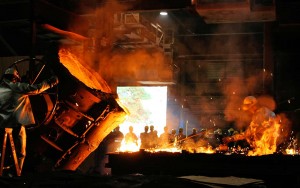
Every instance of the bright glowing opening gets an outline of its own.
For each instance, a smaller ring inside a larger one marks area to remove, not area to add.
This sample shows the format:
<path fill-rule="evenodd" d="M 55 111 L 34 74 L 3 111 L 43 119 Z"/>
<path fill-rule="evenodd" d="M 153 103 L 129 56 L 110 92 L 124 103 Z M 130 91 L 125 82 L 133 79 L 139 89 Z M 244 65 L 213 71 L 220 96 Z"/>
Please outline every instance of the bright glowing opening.
<path fill-rule="evenodd" d="M 168 15 L 168 13 L 164 11 L 160 12 L 160 16 L 161 15 L 165 16 Z"/>
<path fill-rule="evenodd" d="M 120 100 L 126 107 L 130 113 L 128 117 L 125 122 L 120 125 L 120 130 L 124 135 L 129 132 L 129 125 L 133 126 L 134 130 L 133 130 L 135 134 L 139 137 L 140 133 L 145 131 L 144 130 L 145 125 L 154 125 L 155 130 L 157 130 L 159 136 L 163 131 L 164 126 L 166 126 L 166 120 L 167 98 L 167 86 L 134 86 L 130 87 L 126 86 L 120 86 L 116 88 Z"/>

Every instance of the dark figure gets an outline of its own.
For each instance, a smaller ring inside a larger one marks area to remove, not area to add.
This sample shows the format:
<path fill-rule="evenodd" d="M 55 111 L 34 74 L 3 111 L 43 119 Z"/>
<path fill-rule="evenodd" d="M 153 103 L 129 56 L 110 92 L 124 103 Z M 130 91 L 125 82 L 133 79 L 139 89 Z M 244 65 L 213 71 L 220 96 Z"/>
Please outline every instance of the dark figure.
<path fill-rule="evenodd" d="M 228 134 L 229 137 L 235 135 L 235 131 L 236 132 L 233 128 L 231 128 L 227 130 Z M 237 142 L 230 142 L 226 145 L 230 148 L 234 148 L 235 147 Z"/>
<path fill-rule="evenodd" d="M 149 149 L 149 135 L 148 130 L 149 132 L 149 126 L 146 125 L 144 128 L 144 132 L 140 133 L 141 144 L 140 148 L 143 149 Z"/>
<path fill-rule="evenodd" d="M 149 147 L 152 148 L 156 148 L 158 143 L 158 137 L 157 132 L 158 131 L 154 130 L 154 126 L 152 125 L 150 126 L 149 139 Z"/>
<path fill-rule="evenodd" d="M 125 136 L 125 144 L 130 144 L 134 143 L 134 144 L 138 145 L 137 140 L 138 142 L 138 137 L 136 135 L 133 131 L 133 127 L 131 126 L 129 126 L 129 131 Z"/>
<path fill-rule="evenodd" d="M 0 127 L 4 132 L 4 128 L 13 128 L 13 135 L 16 135 L 18 139 L 14 139 L 18 142 L 19 148 L 17 148 L 19 166 L 22 170 L 26 154 L 26 126 L 35 124 L 35 121 L 30 102 L 29 96 L 39 94 L 48 89 L 58 84 L 58 77 L 54 76 L 47 80 L 45 80 L 38 84 L 30 84 L 22 82 L 18 72 L 16 68 L 13 67 L 6 70 L 0 84 Z"/>
<path fill-rule="evenodd" d="M 173 147 L 176 143 L 176 130 L 174 129 L 171 130 L 170 139 L 170 143 Z"/>
<path fill-rule="evenodd" d="M 199 136 L 196 128 L 194 128 L 193 127 L 192 132 L 188 137 L 195 143 L 197 143 L 199 139 Z"/>
<path fill-rule="evenodd" d="M 108 135 L 108 139 L 110 140 L 108 148 L 108 152 L 115 152 L 119 150 L 121 145 L 121 143 L 124 138 L 124 134 L 120 131 L 120 127 L 118 126 Z"/>
<path fill-rule="evenodd" d="M 191 152 L 195 152 L 197 148 L 197 145 L 196 145 L 199 139 L 199 134 L 198 136 L 197 130 L 198 129 L 194 128 L 192 129 L 192 133 L 186 138 L 182 148 L 183 149 Z"/>
<path fill-rule="evenodd" d="M 184 141 L 185 138 L 186 140 L 186 135 L 184 135 L 183 130 L 183 128 L 179 128 L 179 131 L 177 135 L 176 134 L 177 146 L 181 147 L 183 145 Z"/>
<path fill-rule="evenodd" d="M 123 133 L 119 130 L 121 128 L 118 126 L 111 132 L 107 135 L 97 148 L 94 153 L 95 153 L 94 158 L 95 164 L 92 170 L 94 171 L 91 173 L 95 173 L 103 175 L 107 175 L 111 173 L 110 170 L 111 169 L 105 168 L 105 164 L 108 162 L 108 158 L 107 153 L 111 152 L 115 152 L 120 148 L 121 144 L 122 141 L 124 137 Z"/>
<path fill-rule="evenodd" d="M 164 127 L 164 131 L 159 137 L 159 144 L 161 148 L 166 148 L 170 146 L 171 142 L 171 136 L 169 132 L 168 131 L 168 127 L 166 126 Z"/>
<path fill-rule="evenodd" d="M 214 134 L 213 133 L 213 138 L 210 143 L 212 146 L 212 147 L 216 148 L 217 147 L 224 142 L 222 141 L 223 137 L 223 131 L 219 128 L 217 129 L 213 132 Z"/>

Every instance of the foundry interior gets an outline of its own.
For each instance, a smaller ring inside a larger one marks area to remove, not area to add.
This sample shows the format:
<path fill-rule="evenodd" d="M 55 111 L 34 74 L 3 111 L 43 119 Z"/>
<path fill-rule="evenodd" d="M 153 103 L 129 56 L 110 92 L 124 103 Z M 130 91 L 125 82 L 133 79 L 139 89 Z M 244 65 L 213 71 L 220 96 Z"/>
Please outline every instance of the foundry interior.
<path fill-rule="evenodd" d="M 40 94 L 29 96 L 35 123 L 26 127 L 27 131 L 26 157 L 23 169 L 19 173 L 10 140 L 5 140 L 7 133 L 1 125 L 1 173 L 0 185 L 41 187 L 65 185 L 83 187 L 88 183 L 102 181 L 90 186 L 127 187 L 148 187 L 152 186 L 197 187 L 272 187 L 288 185 L 299 187 L 300 172 L 298 166 L 300 162 L 300 98 L 298 57 L 300 53 L 300 3 L 296 0 L 77 0 L 0 0 L 0 63 L 1 79 L 8 68 L 15 67 L 24 81 L 32 84 L 39 83 L 53 75 L 58 76 L 59 84 Z M 251 115 L 243 109 L 247 99 L 268 109 L 275 115 L 259 128 L 252 124 Z M 227 177 L 246 178 L 237 183 Z M 60 179 L 76 180 L 74 184 Z M 36 174 L 40 175 L 40 179 L 34 178 Z"/>

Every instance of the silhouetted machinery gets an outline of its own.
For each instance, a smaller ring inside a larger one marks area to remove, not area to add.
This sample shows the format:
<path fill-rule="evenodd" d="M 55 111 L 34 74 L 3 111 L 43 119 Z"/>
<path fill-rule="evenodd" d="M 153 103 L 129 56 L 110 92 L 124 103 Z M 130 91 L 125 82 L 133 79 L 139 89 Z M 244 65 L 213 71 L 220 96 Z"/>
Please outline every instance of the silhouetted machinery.
<path fill-rule="evenodd" d="M 58 75 L 60 81 L 59 85 L 41 96 L 31 96 L 32 107 L 38 126 L 28 130 L 27 163 L 27 168 L 36 168 L 44 170 L 62 169 L 63 170 L 76 170 L 81 163 L 96 149 L 104 138 L 117 126 L 125 120 L 127 113 L 119 102 L 116 94 L 102 91 L 98 89 L 92 89 L 70 73 L 70 72 L 62 63 L 56 62 L 48 62 L 41 67 L 45 70 L 39 70 L 38 82 L 48 77 L 49 73 Z"/>

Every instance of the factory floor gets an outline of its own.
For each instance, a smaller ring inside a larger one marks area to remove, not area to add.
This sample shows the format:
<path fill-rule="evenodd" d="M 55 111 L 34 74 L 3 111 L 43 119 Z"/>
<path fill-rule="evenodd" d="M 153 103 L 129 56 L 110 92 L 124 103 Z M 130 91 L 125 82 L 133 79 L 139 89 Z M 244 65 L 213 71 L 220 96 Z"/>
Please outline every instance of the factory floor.
<path fill-rule="evenodd" d="M 193 187 L 206 188 L 210 187 L 215 188 L 239 187 L 264 188 L 269 186 L 262 180 L 249 178 L 232 177 L 217 177 L 195 176 L 181 176 L 179 177 L 163 175 L 157 175 L 145 176 L 140 174 L 136 174 L 117 176 L 102 176 L 95 174 L 83 174 L 78 172 L 62 171 L 57 172 L 33 174 L 28 174 L 17 177 L 4 176 L 0 177 L 0 187 L 3 188 L 66 188 L 70 187 L 75 188 L 124 188 L 130 187 L 141 188 L 167 188 L 171 187 L 176 188 L 188 188 Z"/>
<path fill-rule="evenodd" d="M 4 173 L 2 177 L 0 177 L 0 188 L 75 188 L 132 188 L 130 187 L 139 188 L 191 188 L 195 187 L 200 188 L 227 188 L 232 187 L 255 188 L 277 188 L 287 187 L 285 188 L 299 187 L 299 176 L 291 177 L 275 177 L 267 176 L 261 179 L 245 177 L 230 176 L 218 177 L 194 175 L 182 176 L 158 175 L 148 175 L 136 174 L 120 175 L 116 176 L 112 175 L 105 176 L 97 174 L 89 174 L 71 171 L 52 171 L 54 172 L 25 174 L 18 177 L 9 175 Z"/>
<path fill-rule="evenodd" d="M 14 168 L 3 171 L 3 175 L 0 179 L 0 188 L 80 188 L 149 188 L 191 188 L 195 187 L 200 188 L 227 188 L 232 187 L 255 188 L 295 188 L 300 188 L 300 175 L 291 173 L 287 174 L 281 173 L 268 174 L 257 176 L 260 173 L 246 176 L 231 173 L 230 169 L 226 170 L 226 175 L 219 176 L 223 173 L 214 173 L 209 175 L 205 174 L 174 175 L 160 174 L 162 173 L 148 175 L 138 174 L 140 173 L 117 175 L 111 174 L 110 169 L 106 168 L 107 172 L 107 175 L 96 171 L 90 170 L 92 164 L 91 160 L 87 160 L 75 171 L 46 171 L 37 173 L 28 166 L 19 177 L 14 174 Z M 176 167 L 170 164 L 170 172 Z"/>

